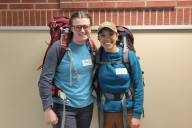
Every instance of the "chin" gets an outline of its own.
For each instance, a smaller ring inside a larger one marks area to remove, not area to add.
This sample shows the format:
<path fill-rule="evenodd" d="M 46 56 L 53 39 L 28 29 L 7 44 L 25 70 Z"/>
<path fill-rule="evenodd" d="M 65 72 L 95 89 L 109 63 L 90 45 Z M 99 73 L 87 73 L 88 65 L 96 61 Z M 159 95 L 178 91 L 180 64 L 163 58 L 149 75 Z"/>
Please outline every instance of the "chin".
<path fill-rule="evenodd" d="M 111 47 L 104 47 L 104 49 L 109 50 L 111 50 Z"/>
<path fill-rule="evenodd" d="M 81 38 L 85 41 L 89 38 L 86 36 L 86 37 Z"/>

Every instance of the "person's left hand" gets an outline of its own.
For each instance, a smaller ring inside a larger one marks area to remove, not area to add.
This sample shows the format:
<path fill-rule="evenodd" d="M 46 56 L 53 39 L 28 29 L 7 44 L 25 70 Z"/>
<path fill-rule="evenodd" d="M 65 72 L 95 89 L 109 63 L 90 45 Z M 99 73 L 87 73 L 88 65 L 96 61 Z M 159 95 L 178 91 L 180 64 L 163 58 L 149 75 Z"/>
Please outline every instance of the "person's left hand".
<path fill-rule="evenodd" d="M 130 128 L 139 128 L 140 126 L 140 120 L 135 118 L 132 118 L 130 124 Z"/>

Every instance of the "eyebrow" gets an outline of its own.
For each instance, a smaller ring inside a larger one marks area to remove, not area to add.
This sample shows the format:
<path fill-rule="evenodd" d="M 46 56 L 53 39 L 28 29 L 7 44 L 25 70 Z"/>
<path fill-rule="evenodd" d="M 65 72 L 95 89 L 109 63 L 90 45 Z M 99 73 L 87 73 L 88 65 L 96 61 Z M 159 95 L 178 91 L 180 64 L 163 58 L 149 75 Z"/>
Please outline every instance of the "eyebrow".
<path fill-rule="evenodd" d="M 114 33 L 116 32 L 110 31 L 109 34 Z M 98 34 L 105 34 L 102 32 L 100 33 Z"/>

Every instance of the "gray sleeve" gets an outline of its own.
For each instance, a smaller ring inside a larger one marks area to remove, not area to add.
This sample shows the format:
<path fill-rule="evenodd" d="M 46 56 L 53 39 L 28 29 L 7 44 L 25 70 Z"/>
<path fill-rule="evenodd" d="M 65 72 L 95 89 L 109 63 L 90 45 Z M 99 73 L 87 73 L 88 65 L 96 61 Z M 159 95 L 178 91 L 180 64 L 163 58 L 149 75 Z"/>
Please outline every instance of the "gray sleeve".
<path fill-rule="evenodd" d="M 42 70 L 42 71 L 38 84 L 40 97 L 42 101 L 43 108 L 44 112 L 48 107 L 53 105 L 52 94 L 51 90 L 52 86 L 52 82 L 54 78 L 55 72 L 55 71 L 57 67 L 58 54 L 60 50 L 60 41 L 58 41 L 54 43 L 51 47 L 47 53 Z"/>

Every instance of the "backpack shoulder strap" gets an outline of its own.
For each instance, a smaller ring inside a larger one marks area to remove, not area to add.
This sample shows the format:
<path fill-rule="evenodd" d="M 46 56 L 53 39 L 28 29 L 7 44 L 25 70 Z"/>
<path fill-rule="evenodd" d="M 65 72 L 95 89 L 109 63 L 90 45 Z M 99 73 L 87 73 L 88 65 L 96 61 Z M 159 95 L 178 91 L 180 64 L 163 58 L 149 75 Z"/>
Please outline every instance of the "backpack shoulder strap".
<path fill-rule="evenodd" d="M 91 38 L 89 38 L 88 43 L 89 47 L 90 45 L 91 52 L 94 52 L 94 55 L 97 50 L 97 48 L 94 42 Z"/>
<path fill-rule="evenodd" d="M 123 63 L 127 69 L 128 73 L 130 73 L 129 60 L 129 49 L 126 42 L 127 42 L 127 40 L 125 36 L 123 36 L 123 52 L 122 57 Z"/>
<path fill-rule="evenodd" d="M 92 74 L 93 81 L 96 81 L 97 79 L 97 74 L 100 64 L 99 62 L 101 61 L 100 58 L 101 60 L 101 55 L 103 48 L 101 47 L 98 49 L 97 50 L 95 55 L 94 64 L 95 64 L 94 67 Z"/>
<path fill-rule="evenodd" d="M 58 58 L 57 67 L 59 65 L 65 53 L 66 49 L 66 48 L 68 45 L 68 41 L 67 37 L 69 30 L 68 28 L 63 29 L 61 26 L 60 31 L 61 29 L 60 41 L 61 45 L 60 52 L 58 54 Z"/>
<path fill-rule="evenodd" d="M 93 61 L 94 61 L 97 49 L 97 48 L 94 42 L 90 37 L 86 42 L 86 43 L 89 48 L 92 60 Z"/>

